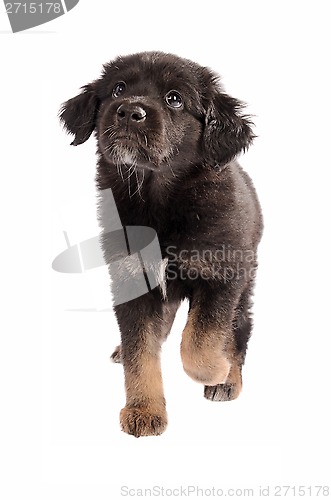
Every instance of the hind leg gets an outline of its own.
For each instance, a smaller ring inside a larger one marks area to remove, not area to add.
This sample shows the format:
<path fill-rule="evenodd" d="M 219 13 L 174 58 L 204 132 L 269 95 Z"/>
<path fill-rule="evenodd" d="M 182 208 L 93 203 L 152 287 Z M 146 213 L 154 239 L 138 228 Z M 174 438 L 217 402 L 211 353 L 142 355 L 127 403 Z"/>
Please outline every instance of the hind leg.
<path fill-rule="evenodd" d="M 235 344 L 235 348 L 230 371 L 226 380 L 223 384 L 218 384 L 214 386 L 206 385 L 204 391 L 204 395 L 207 399 L 215 401 L 228 401 L 236 399 L 239 395 L 242 389 L 242 367 L 246 356 L 247 344 L 251 334 L 252 324 L 252 320 L 250 315 L 251 299 L 251 293 L 252 285 L 250 284 L 242 293 L 235 311 L 235 316 L 233 322 L 233 329 Z"/>

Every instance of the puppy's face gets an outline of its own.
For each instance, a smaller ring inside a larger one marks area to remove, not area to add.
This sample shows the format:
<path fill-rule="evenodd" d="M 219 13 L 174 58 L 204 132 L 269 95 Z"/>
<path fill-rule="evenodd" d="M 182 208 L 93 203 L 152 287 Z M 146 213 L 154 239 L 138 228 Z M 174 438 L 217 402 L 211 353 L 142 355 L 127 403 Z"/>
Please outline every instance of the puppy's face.
<path fill-rule="evenodd" d="M 82 144 L 95 129 L 101 154 L 112 165 L 152 169 L 183 168 L 194 163 L 208 163 L 213 166 L 224 164 L 249 145 L 253 137 L 248 118 L 240 115 L 241 103 L 223 92 L 214 74 L 209 70 L 189 61 L 172 55 L 160 53 L 141 53 L 118 59 L 104 66 L 103 74 L 99 79 L 85 86 L 82 93 L 64 104 L 60 116 L 68 131 L 75 135 L 74 145 Z"/>
<path fill-rule="evenodd" d="M 156 169 L 164 166 L 177 156 L 187 160 L 198 154 L 199 142 L 203 127 L 203 113 L 199 97 L 194 91 L 198 84 L 196 77 L 187 67 L 181 67 L 177 61 L 160 59 L 154 59 L 149 56 L 137 56 L 118 61 L 105 67 L 104 75 L 97 87 L 100 104 L 97 122 L 97 132 L 100 148 L 105 158 L 111 163 Z"/>

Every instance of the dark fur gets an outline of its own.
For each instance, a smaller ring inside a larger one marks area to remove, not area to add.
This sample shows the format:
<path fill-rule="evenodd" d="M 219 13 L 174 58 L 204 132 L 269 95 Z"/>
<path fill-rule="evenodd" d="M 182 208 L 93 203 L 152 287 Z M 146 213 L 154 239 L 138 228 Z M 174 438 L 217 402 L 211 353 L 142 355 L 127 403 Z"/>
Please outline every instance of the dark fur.
<path fill-rule="evenodd" d="M 241 371 L 251 330 L 250 304 L 256 265 L 256 251 L 262 232 L 262 217 L 256 194 L 250 179 L 235 160 L 236 156 L 248 148 L 254 138 L 249 117 L 243 114 L 243 104 L 225 93 L 213 71 L 172 55 L 154 52 L 130 55 L 105 64 L 101 78 L 83 87 L 82 93 L 63 104 L 60 117 L 68 132 L 74 135 L 73 146 L 85 142 L 94 130 L 98 143 L 97 185 L 100 191 L 111 187 L 123 226 L 149 226 L 157 232 L 163 257 L 169 259 L 166 274 L 166 299 L 159 287 L 130 302 L 114 307 L 121 333 L 121 345 L 113 355 L 114 361 L 123 361 L 127 398 L 126 406 L 121 413 L 121 429 L 136 436 L 161 434 L 167 422 L 160 366 L 160 351 L 162 342 L 168 334 L 180 302 L 187 297 L 191 303 L 181 347 L 184 369 L 191 377 L 205 385 L 205 397 L 212 400 L 231 400 L 238 396 L 241 389 Z M 177 90 L 183 98 L 183 107 L 170 108 L 165 99 L 166 93 Z M 103 247 L 106 260 L 111 262 L 113 251 L 105 233 Z M 118 82 L 126 82 L 126 89 L 116 97 L 112 92 Z M 113 292 L 116 296 L 116 282 L 123 277 L 119 268 L 119 276 L 113 276 Z M 107 225 L 101 208 L 101 224 Z"/>

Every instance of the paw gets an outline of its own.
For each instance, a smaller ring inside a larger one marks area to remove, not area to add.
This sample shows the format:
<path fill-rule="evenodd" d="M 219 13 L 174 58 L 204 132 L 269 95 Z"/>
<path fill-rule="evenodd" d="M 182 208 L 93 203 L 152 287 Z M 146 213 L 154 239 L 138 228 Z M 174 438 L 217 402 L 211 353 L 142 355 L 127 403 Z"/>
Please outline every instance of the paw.
<path fill-rule="evenodd" d="M 165 431 L 167 424 L 167 416 L 165 411 L 157 412 L 153 412 L 148 408 L 134 408 L 126 407 L 121 410 L 120 417 L 120 421 L 122 429 L 125 432 L 136 437 L 145 436 L 157 436 Z"/>
<path fill-rule="evenodd" d="M 204 397 L 212 401 L 230 401 L 236 399 L 239 395 L 241 391 L 241 384 L 236 384 L 226 383 L 224 384 L 220 384 L 213 386 L 205 386 L 204 391 Z"/>
<path fill-rule="evenodd" d="M 110 358 L 112 362 L 116 363 L 120 363 L 122 362 L 121 351 L 121 347 L 120 345 L 116 347 L 113 353 Z"/>
<path fill-rule="evenodd" d="M 231 364 L 226 355 L 222 350 L 220 346 L 216 347 L 212 345 L 197 346 L 191 337 L 187 338 L 185 336 L 185 331 L 184 329 L 181 347 L 181 355 L 184 371 L 195 381 L 206 385 L 215 386 L 226 382 L 231 369 Z"/>

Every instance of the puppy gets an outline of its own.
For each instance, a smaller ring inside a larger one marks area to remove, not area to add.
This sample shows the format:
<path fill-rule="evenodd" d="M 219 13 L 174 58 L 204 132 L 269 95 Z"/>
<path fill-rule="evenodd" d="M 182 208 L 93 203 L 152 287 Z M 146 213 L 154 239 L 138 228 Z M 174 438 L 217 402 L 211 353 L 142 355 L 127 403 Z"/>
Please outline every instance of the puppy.
<path fill-rule="evenodd" d="M 83 144 L 94 131 L 98 145 L 97 186 L 100 193 L 99 217 L 103 228 L 102 246 L 105 259 L 109 266 L 115 303 L 121 284 L 130 276 L 135 279 L 137 270 L 110 237 L 108 215 L 102 193 L 111 190 L 123 227 L 147 226 L 156 232 L 161 254 L 159 266 L 152 262 L 150 268 L 158 269 L 158 285 L 141 295 L 126 302 L 118 301 L 114 308 L 121 334 L 121 345 L 114 351 L 113 360 L 123 362 L 127 403 L 120 413 L 121 428 L 136 437 L 161 434 L 168 424 L 160 364 L 161 346 L 170 330 L 180 303 L 186 297 L 189 301 L 189 312 L 181 343 L 181 356 L 185 372 L 194 380 L 204 385 L 204 396 L 211 401 L 228 401 L 237 398 L 242 388 L 242 369 L 252 326 L 250 310 L 256 267 L 256 250 L 262 234 L 262 216 L 256 193 L 249 177 L 237 163 L 236 157 L 250 146 L 254 138 L 250 117 L 243 114 L 243 103 L 225 93 L 217 76 L 209 69 L 173 55 L 157 52 L 146 52 L 118 58 L 104 66 L 101 77 L 83 87 L 81 93 L 63 104 L 59 117 L 67 131 L 74 136 L 73 145 Z M 149 263 L 144 262 L 146 274 Z"/>

